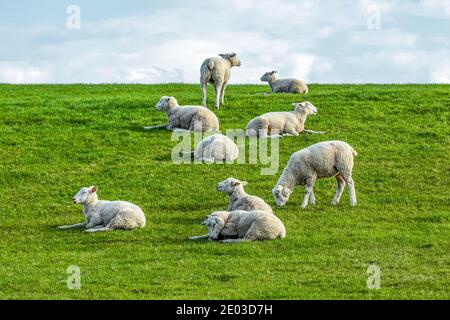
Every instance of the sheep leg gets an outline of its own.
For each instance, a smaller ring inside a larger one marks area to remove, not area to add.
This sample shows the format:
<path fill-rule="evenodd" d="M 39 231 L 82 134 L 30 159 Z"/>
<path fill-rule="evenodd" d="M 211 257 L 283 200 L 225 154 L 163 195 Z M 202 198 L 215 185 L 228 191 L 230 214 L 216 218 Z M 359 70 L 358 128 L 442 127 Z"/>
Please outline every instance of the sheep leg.
<path fill-rule="evenodd" d="M 304 133 L 317 134 L 324 134 L 327 132 L 317 131 L 304 129 L 302 132 Z"/>
<path fill-rule="evenodd" d="M 249 239 L 227 239 L 219 241 L 222 243 L 231 243 L 244 242 L 248 242 L 252 240 Z"/>
<path fill-rule="evenodd" d="M 86 229 L 85 232 L 100 232 L 113 230 L 109 227 L 107 226 L 105 227 L 101 226 L 97 226 L 89 229 Z"/>
<path fill-rule="evenodd" d="M 226 81 L 222 86 L 221 93 L 221 101 L 222 105 L 224 104 L 224 100 L 225 90 L 227 86 L 227 85 Z"/>
<path fill-rule="evenodd" d="M 202 104 L 205 108 L 207 105 L 206 105 L 207 89 L 207 83 L 205 82 L 206 83 L 202 83 Z"/>
<path fill-rule="evenodd" d="M 344 179 L 347 185 L 349 190 L 350 200 L 350 204 L 351 206 L 355 206 L 357 202 L 353 179 L 352 178 L 351 176 L 344 176 Z"/>
<path fill-rule="evenodd" d="M 316 199 L 312 188 L 311 191 L 309 201 L 311 204 L 311 205 L 315 205 L 316 201 Z"/>
<path fill-rule="evenodd" d="M 223 85 L 223 82 L 216 81 L 214 88 L 215 90 L 215 108 L 218 109 L 220 108 L 220 98 Z"/>
<path fill-rule="evenodd" d="M 307 181 L 307 183 L 305 187 L 305 191 L 304 198 L 301 205 L 302 208 L 306 208 L 308 204 L 309 200 L 310 197 L 313 192 L 313 187 L 315 180 L 316 179 L 309 179 L 309 181 Z M 315 198 L 313 195 L 312 197 L 314 200 L 315 202 Z"/>
<path fill-rule="evenodd" d="M 209 237 L 208 233 L 207 235 L 199 236 L 194 236 L 188 238 L 191 240 L 199 240 L 208 239 Z"/>
<path fill-rule="evenodd" d="M 345 181 L 342 175 L 340 174 L 339 174 L 335 176 L 337 183 L 336 193 L 334 198 L 333 199 L 332 203 L 333 205 L 337 205 L 339 202 L 341 196 L 345 187 Z"/>
<path fill-rule="evenodd" d="M 88 224 L 85 222 L 81 223 L 80 223 L 69 225 L 58 226 L 57 228 L 60 229 L 66 229 L 77 228 L 84 227 Z"/>
<path fill-rule="evenodd" d="M 147 126 L 142 127 L 145 129 L 143 130 L 149 130 L 161 128 L 167 128 L 168 126 L 168 124 L 163 124 L 163 125 Z"/>

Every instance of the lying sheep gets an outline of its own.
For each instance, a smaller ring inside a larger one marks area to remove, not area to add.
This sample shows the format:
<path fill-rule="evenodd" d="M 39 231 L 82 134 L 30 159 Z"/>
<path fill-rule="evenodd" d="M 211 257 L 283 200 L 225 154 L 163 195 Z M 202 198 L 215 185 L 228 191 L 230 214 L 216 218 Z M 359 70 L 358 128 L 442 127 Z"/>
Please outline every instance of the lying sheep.
<path fill-rule="evenodd" d="M 277 79 L 276 75 L 277 71 L 270 71 L 272 72 L 267 72 L 262 76 L 260 80 L 264 82 L 268 82 L 271 89 L 271 93 L 289 93 L 308 94 L 308 89 L 307 84 L 303 80 L 293 79 Z"/>
<path fill-rule="evenodd" d="M 163 96 L 155 106 L 156 110 L 165 112 L 169 121 L 169 125 L 160 125 L 143 128 L 149 130 L 147 129 L 165 128 L 169 130 L 207 131 L 215 131 L 219 129 L 219 122 L 217 116 L 207 108 L 200 106 L 180 106 L 174 97 Z"/>
<path fill-rule="evenodd" d="M 249 195 L 244 191 L 244 187 L 248 183 L 245 181 L 240 181 L 234 178 L 227 178 L 225 181 L 219 182 L 217 186 L 217 190 L 224 193 L 228 195 L 230 201 L 227 211 L 233 211 L 238 210 L 251 211 L 258 210 L 267 212 L 272 213 L 272 208 L 262 199 L 256 196 Z"/>
<path fill-rule="evenodd" d="M 201 223 L 208 227 L 208 235 L 192 237 L 189 238 L 192 240 L 204 239 L 215 240 L 220 240 L 225 243 L 260 240 L 265 240 L 284 239 L 286 234 L 285 228 L 282 222 L 274 215 L 265 211 L 248 211 L 239 210 L 230 212 L 224 211 L 220 211 L 214 212 Z"/>
<path fill-rule="evenodd" d="M 224 98 L 225 90 L 230 78 L 231 72 L 231 68 L 236 66 L 241 67 L 241 62 L 238 58 L 235 53 L 229 53 L 227 54 L 219 54 L 220 58 L 214 57 L 206 59 L 201 66 L 201 74 L 200 81 L 202 89 L 202 105 L 206 107 L 207 86 L 208 82 L 214 85 L 215 93 L 215 108 L 219 110 L 220 104 L 224 104 Z"/>
<path fill-rule="evenodd" d="M 64 225 L 57 228 L 66 229 L 81 227 L 85 227 L 87 232 L 110 231 L 108 230 L 120 229 L 129 230 L 137 228 L 143 228 L 146 223 L 146 219 L 142 210 L 137 206 L 129 202 L 123 201 L 112 201 L 98 200 L 97 195 L 97 186 L 92 186 L 88 188 L 81 188 L 79 192 L 73 197 L 73 202 L 77 204 L 83 204 L 83 212 L 86 218 L 86 222 L 70 225 Z"/>
<path fill-rule="evenodd" d="M 335 206 L 338 203 L 346 183 L 348 185 L 350 197 L 350 202 L 351 206 L 355 206 L 357 202 L 355 192 L 354 183 L 352 177 L 353 157 L 358 154 L 350 145 L 342 141 L 325 141 L 310 146 L 292 154 L 281 176 L 272 191 L 273 195 L 278 206 L 283 206 L 288 200 L 296 185 L 306 185 L 304 198 L 301 207 L 304 208 L 308 205 L 308 201 L 315 205 L 315 197 L 313 191 L 313 186 L 317 178 L 335 177 L 337 181 L 337 188 L 336 193 L 332 202 Z"/>
<path fill-rule="evenodd" d="M 307 116 L 317 114 L 317 108 L 308 101 L 301 103 L 291 103 L 296 108 L 292 111 L 288 112 L 268 112 L 253 119 L 247 124 L 246 133 L 249 136 L 258 136 L 262 137 L 271 136 L 277 136 L 290 135 L 297 136 L 301 133 L 325 133 L 305 129 L 304 126 Z"/>
<path fill-rule="evenodd" d="M 224 135 L 220 134 L 214 134 L 203 139 L 198 145 L 196 149 L 193 153 L 194 159 L 198 161 L 203 161 L 208 163 L 228 161 L 233 161 L 238 158 L 239 152 L 237 145 L 231 139 Z"/>

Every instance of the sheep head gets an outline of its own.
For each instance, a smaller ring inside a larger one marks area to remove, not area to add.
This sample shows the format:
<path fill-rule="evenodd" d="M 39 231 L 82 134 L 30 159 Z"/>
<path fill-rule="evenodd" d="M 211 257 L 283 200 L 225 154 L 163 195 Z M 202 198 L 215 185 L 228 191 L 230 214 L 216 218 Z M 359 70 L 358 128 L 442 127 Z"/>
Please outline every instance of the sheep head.
<path fill-rule="evenodd" d="M 278 206 L 280 207 L 285 205 L 289 198 L 291 193 L 292 193 L 292 190 L 291 190 L 285 186 L 281 185 L 277 185 L 273 188 L 272 193 L 273 195 L 277 205 Z"/>
<path fill-rule="evenodd" d="M 164 96 L 160 98 L 159 102 L 155 105 L 155 109 L 158 111 L 164 111 L 164 112 L 168 111 L 177 106 L 178 106 L 178 102 L 177 101 L 174 97 Z"/>
<path fill-rule="evenodd" d="M 96 191 L 97 193 L 98 187 L 96 186 L 93 186 L 89 187 L 85 187 L 81 188 L 77 194 L 72 199 L 75 204 L 83 204 L 91 202 L 92 200 L 97 198 Z"/>
<path fill-rule="evenodd" d="M 209 239 L 214 240 L 218 240 L 221 232 L 225 225 L 227 221 L 229 216 L 229 212 L 225 211 L 216 211 L 218 212 L 214 212 L 208 216 L 207 217 L 202 223 L 202 225 L 204 225 L 209 228 L 208 229 L 208 233 Z"/>
<path fill-rule="evenodd" d="M 277 71 L 274 70 L 274 71 L 267 72 L 259 79 L 263 82 L 268 82 L 277 80 L 276 75 Z"/>
<path fill-rule="evenodd" d="M 231 62 L 231 66 L 234 67 L 236 66 L 239 67 L 241 66 L 241 62 L 239 58 L 237 57 L 236 53 L 228 53 L 224 54 L 219 54 L 219 56 L 230 61 Z"/>
<path fill-rule="evenodd" d="M 236 190 L 234 189 L 241 188 L 243 191 L 243 186 L 247 185 L 247 181 L 240 181 L 234 178 L 230 177 L 223 181 L 218 183 L 217 186 L 217 190 L 221 192 L 223 192 L 227 194 L 231 194 Z"/>
<path fill-rule="evenodd" d="M 292 103 L 292 107 L 293 105 L 295 107 L 295 111 L 303 113 L 307 115 L 316 115 L 318 111 L 317 112 L 317 108 L 308 101 L 300 103 Z"/>

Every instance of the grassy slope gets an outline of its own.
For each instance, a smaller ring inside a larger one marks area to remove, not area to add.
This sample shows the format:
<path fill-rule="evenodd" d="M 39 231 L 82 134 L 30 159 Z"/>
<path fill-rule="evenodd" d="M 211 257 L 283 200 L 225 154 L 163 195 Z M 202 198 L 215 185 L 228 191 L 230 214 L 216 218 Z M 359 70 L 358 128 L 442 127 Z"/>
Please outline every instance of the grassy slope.
<path fill-rule="evenodd" d="M 216 299 L 313 298 L 449 298 L 450 248 L 449 200 L 450 188 L 450 151 L 449 134 L 450 86 L 443 85 L 311 85 L 308 97 L 319 109 L 319 114 L 306 120 L 309 129 L 329 131 L 327 135 L 306 135 L 281 139 L 280 171 L 293 152 L 322 140 L 340 139 L 349 142 L 359 152 L 354 169 L 358 206 L 350 209 L 347 190 L 337 208 L 330 204 L 335 188 L 335 179 L 319 180 L 315 189 L 318 204 L 301 211 L 299 206 L 302 192 L 299 188 L 285 208 L 274 210 L 287 227 L 287 239 L 280 241 L 225 245 L 217 243 L 187 241 L 188 236 L 201 234 L 206 230 L 198 224 L 206 214 L 226 207 L 227 197 L 215 191 L 216 183 L 231 175 L 248 182 L 247 191 L 262 197 L 274 205 L 270 191 L 279 176 L 259 176 L 260 165 L 172 165 L 169 154 L 175 144 L 167 131 L 144 132 L 140 126 L 164 123 L 164 114 L 154 112 L 153 106 L 161 95 L 175 95 L 181 104 L 200 104 L 200 89 L 193 85 L 112 85 L 22 86 L 0 85 L 0 286 L 0 298 L 133 298 L 137 299 L 206 298 Z M 82 221 L 82 209 L 69 201 L 80 186 L 100 185 L 99 194 L 102 199 L 125 199 L 142 206 L 148 220 L 147 228 L 138 231 L 89 234 L 79 231 L 57 231 L 54 226 Z M 268 89 L 262 86 L 230 86 L 227 93 L 227 105 L 217 112 L 223 129 L 244 128 L 248 120 L 263 112 L 291 109 L 290 103 L 303 99 L 293 95 L 260 96 L 254 94 Z M 366 268 L 374 260 L 382 269 L 382 290 L 370 291 L 366 288 Z M 74 292 L 66 288 L 66 268 L 72 264 L 80 265 L 82 275 L 82 289 Z"/>

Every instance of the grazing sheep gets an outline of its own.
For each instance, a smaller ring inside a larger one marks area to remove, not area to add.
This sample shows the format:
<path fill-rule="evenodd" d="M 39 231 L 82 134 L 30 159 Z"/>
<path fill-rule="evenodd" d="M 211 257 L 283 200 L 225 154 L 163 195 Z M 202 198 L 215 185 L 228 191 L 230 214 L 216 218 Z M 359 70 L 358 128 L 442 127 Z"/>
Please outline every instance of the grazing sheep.
<path fill-rule="evenodd" d="M 342 141 L 325 141 L 310 146 L 292 154 L 281 176 L 272 191 L 273 195 L 278 206 L 283 206 L 288 200 L 296 185 L 306 185 L 304 198 L 301 207 L 304 208 L 308 205 L 308 201 L 315 205 L 315 197 L 313 191 L 313 186 L 317 178 L 335 177 L 337 181 L 337 189 L 332 204 L 337 205 L 346 183 L 348 185 L 350 197 L 350 202 L 351 206 L 355 206 L 357 202 L 355 192 L 354 183 L 352 177 L 353 157 L 358 154 L 350 145 Z"/>
<path fill-rule="evenodd" d="M 224 193 L 228 195 L 230 201 L 227 211 L 233 211 L 238 210 L 251 211 L 258 210 L 267 212 L 272 213 L 272 208 L 262 199 L 256 196 L 249 195 L 244 191 L 244 187 L 248 183 L 245 181 L 240 181 L 234 178 L 227 178 L 225 181 L 219 182 L 217 186 L 217 190 Z"/>
<path fill-rule="evenodd" d="M 220 211 L 214 212 L 205 219 L 201 224 L 208 227 L 208 235 L 192 237 L 189 238 L 192 240 L 204 239 L 215 240 L 220 240 L 225 243 L 260 240 L 265 240 L 284 239 L 286 234 L 285 228 L 282 222 L 274 215 L 265 211 L 248 211 L 239 210 L 230 212 L 224 211 Z"/>
<path fill-rule="evenodd" d="M 304 80 L 292 79 L 277 79 L 276 75 L 277 71 L 270 71 L 272 72 L 267 72 L 262 76 L 260 80 L 264 82 L 268 82 L 271 89 L 271 93 L 289 93 L 308 94 L 308 89 L 307 85 Z"/>
<path fill-rule="evenodd" d="M 262 137 L 271 136 L 276 136 L 291 135 L 298 136 L 301 132 L 310 133 L 325 133 L 305 129 L 304 126 L 307 116 L 317 114 L 317 108 L 308 101 L 301 103 L 291 103 L 296 108 L 292 111 L 288 112 L 272 112 L 266 113 L 255 118 L 250 121 L 249 122 L 246 129 L 246 134 L 249 136 L 258 136 Z M 272 131 L 276 131 L 273 135 Z"/>
<path fill-rule="evenodd" d="M 204 61 L 201 66 L 201 74 L 200 81 L 202 89 L 202 105 L 206 107 L 207 84 L 210 83 L 214 85 L 215 93 L 215 108 L 219 110 L 220 104 L 224 104 L 224 98 L 225 90 L 230 78 L 231 72 L 231 68 L 236 66 L 241 67 L 241 62 L 238 58 L 235 53 L 229 53 L 227 54 L 218 54 L 222 58 L 215 57 L 209 58 Z"/>
<path fill-rule="evenodd" d="M 163 96 L 155 106 L 156 110 L 165 112 L 169 121 L 169 125 L 161 125 L 143 128 L 148 129 L 165 128 L 169 130 L 207 131 L 215 131 L 219 129 L 219 122 L 217 116 L 207 108 L 200 106 L 180 106 L 174 97 Z"/>
<path fill-rule="evenodd" d="M 112 201 L 98 200 L 97 195 L 97 186 L 92 186 L 88 188 L 84 187 L 73 197 L 73 202 L 77 204 L 83 204 L 83 212 L 86 218 L 86 222 L 70 225 L 60 226 L 59 229 L 67 229 L 79 227 L 85 227 L 87 232 L 110 231 L 108 230 L 120 229 L 129 230 L 137 228 L 143 228 L 146 223 L 146 219 L 142 210 L 137 206 L 129 202 L 123 201 Z"/>
<path fill-rule="evenodd" d="M 235 161 L 238 157 L 239 151 L 237 145 L 231 139 L 224 135 L 220 134 L 214 134 L 203 139 L 198 145 L 196 149 L 193 153 L 194 159 L 205 162 L 210 163 L 228 161 Z"/>

